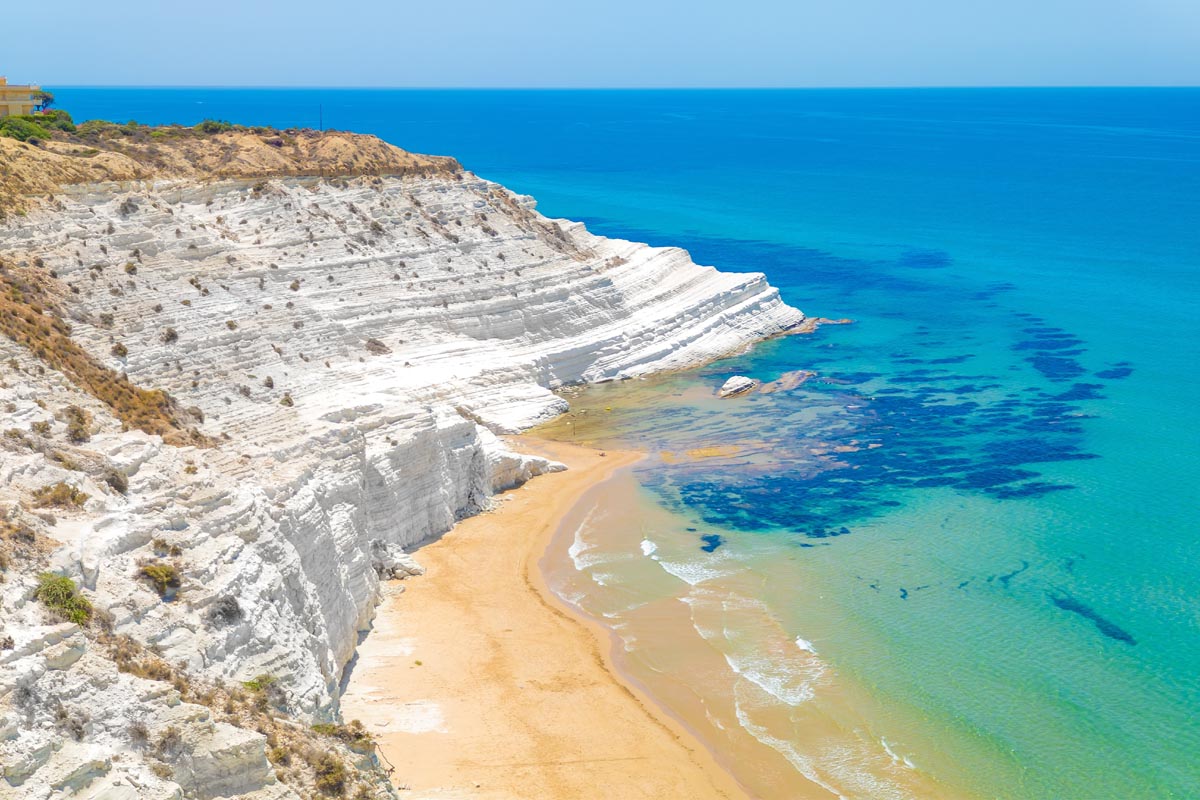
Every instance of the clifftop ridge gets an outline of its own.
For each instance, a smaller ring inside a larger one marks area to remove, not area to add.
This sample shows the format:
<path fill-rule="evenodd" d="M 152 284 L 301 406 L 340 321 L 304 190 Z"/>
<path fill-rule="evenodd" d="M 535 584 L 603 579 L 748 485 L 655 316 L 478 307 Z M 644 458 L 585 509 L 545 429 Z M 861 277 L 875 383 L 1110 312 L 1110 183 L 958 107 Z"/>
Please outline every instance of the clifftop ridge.
<path fill-rule="evenodd" d="M 208 179 L 241 178 L 247 179 L 298 176 L 346 177 L 375 176 L 456 176 L 463 170 L 454 158 L 413 154 L 371 135 L 344 132 L 233 126 L 217 122 L 195 127 L 126 125 L 92 121 L 81 124 L 74 132 L 54 131 L 51 139 L 22 141 L 0 137 L 0 213 L 27 210 L 30 196 L 53 195 L 66 185 L 171 178 Z"/>

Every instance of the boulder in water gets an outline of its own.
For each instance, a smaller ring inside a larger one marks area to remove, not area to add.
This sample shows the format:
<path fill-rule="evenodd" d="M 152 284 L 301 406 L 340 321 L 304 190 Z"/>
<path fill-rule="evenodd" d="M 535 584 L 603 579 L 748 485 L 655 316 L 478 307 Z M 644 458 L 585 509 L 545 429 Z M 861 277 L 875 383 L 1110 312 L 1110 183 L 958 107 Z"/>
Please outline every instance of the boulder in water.
<path fill-rule="evenodd" d="M 751 391 L 759 385 L 760 381 L 744 376 L 733 376 L 728 379 L 718 391 L 718 397 L 723 398 L 727 398 L 740 395 Z"/>

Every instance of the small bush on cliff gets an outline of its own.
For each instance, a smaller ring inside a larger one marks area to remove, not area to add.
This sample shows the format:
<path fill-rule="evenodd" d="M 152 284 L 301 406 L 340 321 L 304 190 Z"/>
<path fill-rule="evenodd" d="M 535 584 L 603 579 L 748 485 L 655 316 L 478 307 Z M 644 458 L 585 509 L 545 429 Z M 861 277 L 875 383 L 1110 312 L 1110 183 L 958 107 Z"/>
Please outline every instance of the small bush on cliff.
<path fill-rule="evenodd" d="M 132 745 L 136 748 L 140 749 L 145 747 L 149 740 L 149 732 L 145 724 L 142 721 L 138 720 L 130 723 L 127 727 L 126 732 Z"/>
<path fill-rule="evenodd" d="M 340 796 L 344 795 L 346 783 L 346 770 L 344 764 L 332 753 L 325 753 L 314 766 L 314 770 L 316 778 L 315 785 L 321 793 L 330 796 Z"/>
<path fill-rule="evenodd" d="M 292 762 L 291 752 L 285 747 L 279 746 L 270 748 L 267 752 L 267 758 L 273 764 L 283 766 L 289 766 Z"/>
<path fill-rule="evenodd" d="M 90 496 L 67 483 L 59 481 L 59 483 L 42 487 L 33 492 L 34 506 L 40 508 L 54 507 L 61 508 L 77 508 L 82 506 Z"/>
<path fill-rule="evenodd" d="M 253 694 L 252 704 L 259 712 L 266 712 L 270 706 L 281 707 L 286 703 L 287 697 L 275 676 L 268 674 L 260 674 L 251 680 L 244 682 L 243 686 Z"/>
<path fill-rule="evenodd" d="M 252 692 L 262 692 L 273 686 L 277 682 L 277 678 L 270 674 L 261 674 L 250 680 L 243 682 L 244 687 Z"/>
<path fill-rule="evenodd" d="M 72 471 L 82 471 L 83 469 L 80 464 L 72 459 L 69 455 L 60 451 L 55 451 L 50 454 L 50 458 L 59 464 L 65 469 Z"/>
<path fill-rule="evenodd" d="M 86 442 L 90 439 L 90 427 L 92 420 L 91 414 L 75 405 L 69 405 L 62 410 L 67 423 L 67 437 L 70 442 L 78 444 Z"/>
<path fill-rule="evenodd" d="M 158 562 L 141 565 L 138 571 L 138 576 L 150 582 L 160 597 L 166 597 L 171 590 L 177 589 L 182 585 L 177 568 L 172 564 Z"/>
<path fill-rule="evenodd" d="M 155 755 L 159 758 L 165 760 L 170 760 L 176 758 L 182 753 L 184 744 L 182 734 L 176 726 L 169 726 L 161 735 L 155 747 Z"/>
<path fill-rule="evenodd" d="M 45 572 L 38 575 L 38 584 L 33 596 L 61 619 L 84 625 L 91 619 L 93 611 L 90 601 L 80 594 L 73 580 L 68 577 Z"/>
<path fill-rule="evenodd" d="M 165 539 L 160 537 L 154 539 L 151 543 L 152 550 L 158 557 L 167 557 L 165 556 L 177 557 L 182 556 L 183 551 L 178 545 L 170 543 Z"/>
<path fill-rule="evenodd" d="M 243 616 L 242 611 L 236 599 L 230 596 L 222 596 L 215 601 L 205 616 L 206 620 L 214 627 L 221 627 L 232 624 L 240 620 Z"/>
<path fill-rule="evenodd" d="M 335 738 L 351 747 L 364 748 L 370 748 L 374 742 L 373 738 L 360 721 L 352 720 L 349 724 L 320 723 L 310 726 L 314 733 Z"/>
<path fill-rule="evenodd" d="M 103 475 L 104 482 L 114 490 L 121 494 L 125 494 L 128 490 L 128 478 L 125 473 L 115 468 L 109 468 Z"/>

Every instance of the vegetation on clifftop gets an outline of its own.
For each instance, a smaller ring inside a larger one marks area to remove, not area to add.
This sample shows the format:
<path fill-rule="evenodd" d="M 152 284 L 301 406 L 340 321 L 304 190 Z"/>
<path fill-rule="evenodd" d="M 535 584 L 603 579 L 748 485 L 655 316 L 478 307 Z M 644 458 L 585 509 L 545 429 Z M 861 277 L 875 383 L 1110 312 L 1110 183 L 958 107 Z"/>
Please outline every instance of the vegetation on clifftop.
<path fill-rule="evenodd" d="M 295 176 L 350 177 L 356 176 L 461 175 L 461 166 L 452 158 L 413 154 L 368 135 L 306 129 L 279 129 L 263 126 L 244 126 L 221 120 L 205 120 L 194 126 L 172 125 L 150 126 L 131 121 L 124 124 L 92 119 L 76 126 L 67 112 L 56 110 L 40 114 L 6 118 L 0 122 L 0 220 L 7 211 L 23 211 L 30 203 L 25 198 L 55 194 L 61 185 L 164 177 L 203 178 L 263 178 Z"/>
<path fill-rule="evenodd" d="M 43 114 L 33 115 L 14 115 L 0 118 L 0 136 L 18 140 L 35 142 L 52 138 L 55 131 L 74 133 L 77 129 L 68 113 L 61 110 L 53 110 Z"/>

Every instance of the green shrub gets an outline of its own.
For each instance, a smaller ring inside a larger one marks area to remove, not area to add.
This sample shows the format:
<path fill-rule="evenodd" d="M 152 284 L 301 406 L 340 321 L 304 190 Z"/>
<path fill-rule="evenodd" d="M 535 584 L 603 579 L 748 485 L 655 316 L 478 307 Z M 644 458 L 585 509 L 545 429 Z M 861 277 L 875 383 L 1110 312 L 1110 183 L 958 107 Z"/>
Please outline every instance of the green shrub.
<path fill-rule="evenodd" d="M 73 580 L 68 577 L 45 572 L 38 575 L 38 584 L 34 594 L 35 598 L 62 619 L 84 625 L 91 619 L 93 611 L 90 601 L 80 594 Z"/>
<path fill-rule="evenodd" d="M 270 674 L 260 674 L 251 680 L 243 682 L 243 686 L 250 691 L 255 692 L 263 692 L 267 690 L 277 682 L 277 678 Z"/>
<path fill-rule="evenodd" d="M 34 506 L 40 508 L 50 507 L 67 508 L 77 508 L 82 506 L 90 496 L 67 483 L 59 481 L 59 483 L 42 487 L 33 492 Z"/>
<path fill-rule="evenodd" d="M 352 747 L 370 747 L 373 743 L 373 738 L 360 721 L 354 720 L 347 724 L 321 723 L 312 725 L 311 730 L 315 733 L 337 739 Z"/>
<path fill-rule="evenodd" d="M 176 567 L 171 563 L 157 563 L 143 564 L 138 571 L 138 576 L 149 581 L 161 597 L 165 597 L 170 590 L 179 588 L 181 584 L 180 576 Z"/>
<path fill-rule="evenodd" d="M 23 116 L 8 116 L 0 119 L 0 136 L 11 138 L 24 142 L 33 139 L 48 139 L 52 136 L 49 131 L 33 120 L 35 118 Z"/>
<path fill-rule="evenodd" d="M 78 126 L 77 132 L 85 136 L 102 134 L 116 129 L 118 126 L 114 123 L 98 119 L 84 121 Z"/>
<path fill-rule="evenodd" d="M 59 130 L 70 133 L 75 132 L 77 129 L 70 114 L 62 109 L 54 109 L 31 118 L 40 125 L 48 129 Z"/>
<path fill-rule="evenodd" d="M 205 119 L 195 126 L 196 130 L 202 133 L 209 134 L 214 134 L 233 130 L 237 127 L 230 122 L 222 120 Z"/>

